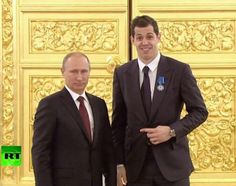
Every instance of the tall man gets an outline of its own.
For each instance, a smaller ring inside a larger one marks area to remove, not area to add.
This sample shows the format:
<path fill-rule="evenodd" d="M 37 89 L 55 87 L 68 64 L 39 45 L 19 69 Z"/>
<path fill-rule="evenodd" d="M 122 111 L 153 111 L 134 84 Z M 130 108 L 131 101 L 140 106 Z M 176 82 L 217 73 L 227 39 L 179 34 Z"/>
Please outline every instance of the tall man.
<path fill-rule="evenodd" d="M 35 173 L 36 186 L 102 186 L 102 173 L 105 177 L 106 186 L 116 186 L 116 167 L 114 159 L 114 152 L 111 137 L 111 129 L 108 116 L 107 108 L 104 100 L 85 92 L 89 77 L 90 71 L 90 64 L 87 56 L 79 52 L 74 52 L 65 56 L 61 71 L 65 80 L 65 87 L 60 91 L 45 98 L 40 101 L 35 117 L 32 153 L 34 173 Z"/>
<path fill-rule="evenodd" d="M 112 129 L 117 161 L 117 185 L 120 186 L 127 183 L 128 186 L 189 186 L 189 176 L 193 170 L 193 166 L 190 158 L 187 135 L 207 119 L 208 113 L 195 79 L 188 64 L 185 64 L 174 59 L 163 55 L 158 50 L 157 45 L 160 41 L 160 35 L 157 23 L 154 19 L 145 15 L 136 17 L 132 22 L 131 29 L 131 40 L 137 51 L 138 58 L 127 63 L 116 69 L 114 73 L 113 90 L 113 108 Z M 185 103 L 187 113 L 182 119 L 180 116 Z"/>

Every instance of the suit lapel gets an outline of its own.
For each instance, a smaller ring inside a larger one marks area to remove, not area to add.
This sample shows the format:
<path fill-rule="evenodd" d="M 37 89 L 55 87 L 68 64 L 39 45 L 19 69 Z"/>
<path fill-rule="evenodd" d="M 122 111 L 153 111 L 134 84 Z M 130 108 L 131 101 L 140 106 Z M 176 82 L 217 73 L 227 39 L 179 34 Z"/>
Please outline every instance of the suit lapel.
<path fill-rule="evenodd" d="M 61 92 L 62 93 L 61 96 L 62 99 L 61 100 L 64 105 L 67 109 L 65 110 L 69 110 L 68 111 L 72 116 L 81 130 L 82 130 L 85 137 L 88 141 L 89 143 L 89 140 L 86 134 L 86 132 L 82 122 L 82 119 L 81 118 L 77 107 L 69 92 L 68 92 L 65 87 Z"/>
<path fill-rule="evenodd" d="M 158 67 L 156 79 L 154 90 L 153 100 L 152 103 L 150 119 L 155 118 L 155 116 L 159 109 L 159 107 L 168 88 L 169 83 L 171 78 L 170 68 L 167 62 L 165 57 L 163 56 L 161 56 L 160 61 Z M 159 77 L 162 77 L 160 76 L 164 77 L 164 90 L 160 91 L 157 87 L 159 85 L 158 80 Z"/>
<path fill-rule="evenodd" d="M 137 59 L 129 63 L 133 63 L 132 64 L 125 74 L 126 76 L 125 81 L 126 79 L 127 90 L 128 88 L 130 97 L 128 97 L 136 102 L 135 104 L 137 107 L 137 112 L 138 110 L 137 116 L 143 118 L 147 118 L 143 105 L 141 96 L 140 87 L 139 69 L 138 63 Z"/>
<path fill-rule="evenodd" d="M 93 137 L 93 142 L 92 140 L 93 146 L 97 140 L 98 126 L 97 120 L 98 121 L 100 121 L 99 116 L 99 115 L 101 112 L 97 104 L 96 103 L 96 102 L 92 96 L 90 94 L 86 93 L 86 95 L 87 97 L 92 110 L 94 124 Z"/>

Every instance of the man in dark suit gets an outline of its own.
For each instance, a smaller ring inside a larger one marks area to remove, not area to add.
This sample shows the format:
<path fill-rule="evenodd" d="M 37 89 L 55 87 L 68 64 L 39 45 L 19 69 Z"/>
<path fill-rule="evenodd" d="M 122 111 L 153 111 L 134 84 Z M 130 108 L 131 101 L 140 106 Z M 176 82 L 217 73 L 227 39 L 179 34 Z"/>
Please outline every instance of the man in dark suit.
<path fill-rule="evenodd" d="M 90 66 L 88 57 L 80 52 L 75 52 L 65 56 L 61 70 L 65 80 L 65 87 L 60 91 L 45 98 L 40 101 L 35 117 L 32 153 L 33 165 L 35 176 L 36 186 L 102 186 L 102 176 L 104 174 L 106 186 L 116 186 L 116 166 L 114 156 L 114 151 L 112 143 L 111 130 L 109 121 L 107 108 L 104 100 L 88 93 L 84 91 L 88 82 L 90 71 Z"/>
<path fill-rule="evenodd" d="M 157 23 L 154 19 L 145 15 L 136 17 L 132 22 L 131 29 L 131 40 L 137 50 L 138 58 L 131 61 L 117 68 L 114 73 L 113 90 L 113 111 L 112 126 L 113 140 L 115 147 L 117 163 L 117 186 L 126 185 L 131 186 L 189 186 L 189 176 L 193 170 L 193 166 L 190 157 L 187 135 L 207 119 L 208 113 L 195 79 L 188 65 L 166 56 L 162 55 L 157 49 L 157 45 L 160 41 L 160 35 Z M 182 118 L 180 117 L 184 103 L 186 108 L 187 114 Z"/>

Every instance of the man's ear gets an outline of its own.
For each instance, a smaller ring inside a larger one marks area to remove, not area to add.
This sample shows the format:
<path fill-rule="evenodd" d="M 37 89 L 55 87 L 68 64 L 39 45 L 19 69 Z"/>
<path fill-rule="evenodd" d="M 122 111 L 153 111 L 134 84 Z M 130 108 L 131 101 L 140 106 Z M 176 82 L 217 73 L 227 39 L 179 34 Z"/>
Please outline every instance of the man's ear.
<path fill-rule="evenodd" d="M 157 36 L 159 41 L 160 39 L 161 41 L 161 33 L 159 32 Z"/>
<path fill-rule="evenodd" d="M 133 45 L 134 39 L 132 35 L 131 34 L 130 39 L 130 40 Z"/>

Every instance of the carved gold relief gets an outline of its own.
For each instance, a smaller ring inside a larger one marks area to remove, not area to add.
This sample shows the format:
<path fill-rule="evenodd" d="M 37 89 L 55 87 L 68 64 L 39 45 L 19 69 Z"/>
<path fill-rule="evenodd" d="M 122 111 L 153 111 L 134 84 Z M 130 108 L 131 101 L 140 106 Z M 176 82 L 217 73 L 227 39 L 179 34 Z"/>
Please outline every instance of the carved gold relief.
<path fill-rule="evenodd" d="M 2 88 L 3 102 L 3 115 L 2 130 L 1 139 L 2 145 L 15 145 L 14 120 L 14 104 L 13 106 L 14 100 L 14 88 L 15 90 L 14 83 L 15 83 L 14 68 L 15 68 L 13 60 L 13 21 L 12 4 L 12 0 L 3 0 L 2 3 L 3 7 L 2 11 L 2 32 L 3 30 L 2 39 L 2 80 L 2 84 L 3 90 Z M 15 176 L 13 167 L 1 167 L 2 175 L 2 180 L 14 180 Z"/>
<path fill-rule="evenodd" d="M 109 56 L 107 59 L 107 65 L 108 63 L 107 68 L 107 72 L 110 72 L 108 73 L 113 74 L 114 71 L 116 67 L 120 66 L 122 64 L 121 60 L 119 56 Z"/>
<path fill-rule="evenodd" d="M 235 78 L 205 78 L 203 79 L 198 79 L 199 85 L 206 102 L 207 107 L 209 112 L 209 117 L 207 121 L 200 127 L 196 129 L 188 136 L 189 138 L 191 152 L 191 156 L 194 162 L 195 167 L 196 171 L 205 172 L 220 171 L 218 172 L 229 171 L 236 171 L 236 154 L 234 145 L 235 137 L 235 131 L 236 123 L 233 111 L 234 103 Z"/>
<path fill-rule="evenodd" d="M 64 81 L 63 79 L 59 77 L 55 78 L 56 77 L 50 77 L 45 76 L 41 77 L 32 77 L 30 86 L 33 88 L 31 88 L 32 96 L 30 96 L 34 99 L 31 102 L 33 101 L 33 105 L 32 110 L 35 112 L 39 102 L 42 98 L 47 96 L 61 89 L 62 89 L 63 85 L 64 85 Z M 32 120 L 30 121 L 33 121 L 33 116 L 31 118 Z"/>
<path fill-rule="evenodd" d="M 211 117 L 223 117 L 221 118 L 227 117 L 231 117 L 234 115 L 233 111 L 234 101 L 235 79 L 233 78 L 229 78 L 223 77 L 221 78 L 216 78 L 198 79 L 198 83 L 205 98 L 209 113 Z"/>
<path fill-rule="evenodd" d="M 194 21 L 160 21 L 160 28 L 162 36 L 162 42 L 160 47 L 162 51 L 169 52 L 179 52 L 183 53 L 183 52 L 187 53 L 196 52 L 231 52 L 235 51 L 235 30 L 234 21 L 228 20 L 220 21 L 222 20 L 213 21 L 215 20 L 198 20 Z"/>
<path fill-rule="evenodd" d="M 105 21 L 97 20 L 89 20 L 67 21 L 30 21 L 31 39 L 30 37 L 31 48 L 30 46 L 31 53 L 37 53 L 66 52 L 78 50 L 82 52 L 91 53 L 95 52 L 104 53 L 118 53 L 118 39 L 117 35 L 118 31 L 118 22 L 115 20 L 103 20 Z"/>
<path fill-rule="evenodd" d="M 104 99 L 106 102 L 109 114 L 111 117 L 112 107 L 112 94 L 111 96 L 112 88 L 112 77 L 93 77 L 94 78 L 90 78 L 89 85 L 88 83 L 87 90 L 88 92 Z"/>

